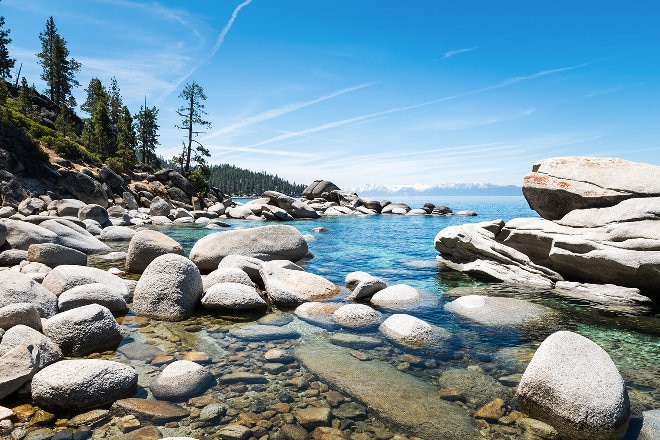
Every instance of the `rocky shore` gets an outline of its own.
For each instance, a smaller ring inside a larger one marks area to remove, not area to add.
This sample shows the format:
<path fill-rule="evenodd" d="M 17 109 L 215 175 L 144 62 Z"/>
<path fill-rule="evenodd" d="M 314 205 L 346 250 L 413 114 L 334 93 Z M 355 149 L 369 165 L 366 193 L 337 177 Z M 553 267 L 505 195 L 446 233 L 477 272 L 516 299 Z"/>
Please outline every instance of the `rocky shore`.
<path fill-rule="evenodd" d="M 391 283 L 362 271 L 349 273 L 343 286 L 301 268 L 310 255 L 307 239 L 292 226 L 279 224 L 214 232 L 197 241 L 186 257 L 182 245 L 161 232 L 140 226 L 195 223 L 225 229 L 222 215 L 233 218 L 233 209 L 244 213 L 237 218 L 306 218 L 350 210 L 342 214 L 406 213 L 404 206 L 361 200 L 320 181 L 309 186 L 302 202 L 268 191 L 260 201 L 238 206 L 220 194 L 179 207 L 170 194 L 180 183 L 176 172 L 169 170 L 143 184 L 152 190 L 162 184 L 170 198 L 155 195 L 131 182 L 127 189 L 94 179 L 111 199 L 89 198 L 80 190 L 76 200 L 46 193 L 20 200 L 0 213 L 0 369 L 0 436 L 15 439 L 158 438 L 177 437 L 249 440 L 326 439 L 494 439 L 621 438 L 629 426 L 630 404 L 625 383 L 608 354 L 594 342 L 570 331 L 555 332 L 542 343 L 525 369 L 491 358 L 488 372 L 477 365 L 452 331 L 412 315 L 426 301 L 424 292 L 404 283 Z M 572 278 L 542 264 L 541 251 L 533 259 L 502 241 L 503 222 L 492 222 L 441 231 L 436 239 L 444 264 L 480 275 L 557 289 Z M 556 317 L 551 309 L 517 299 L 467 295 L 445 304 L 447 313 L 492 329 L 550 325 Z M 640 230 L 652 232 L 622 241 L 623 232 L 600 246 L 623 243 L 624 250 L 658 255 L 653 221 L 643 207 L 631 221 L 652 223 Z M 650 304 L 647 279 L 626 291 L 606 286 L 599 297 L 626 303 Z M 648 411 L 639 428 L 640 440 L 658 433 L 655 411 Z M 116 262 L 109 271 L 87 265 L 102 260 Z M 572 290 L 588 295 L 592 288 L 581 284 Z M 440 213 L 438 207 L 427 206 L 424 214 Z"/>

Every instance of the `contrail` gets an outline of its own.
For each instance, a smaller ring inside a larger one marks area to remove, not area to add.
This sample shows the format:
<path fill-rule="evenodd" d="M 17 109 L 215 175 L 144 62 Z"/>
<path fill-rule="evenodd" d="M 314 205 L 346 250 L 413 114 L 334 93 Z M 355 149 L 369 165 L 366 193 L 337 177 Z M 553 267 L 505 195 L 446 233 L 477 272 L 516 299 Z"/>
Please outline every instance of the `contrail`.
<path fill-rule="evenodd" d="M 240 10 L 244 7 L 250 4 L 253 0 L 246 0 L 235 8 L 228 22 L 221 31 L 211 52 L 200 62 L 195 66 L 186 74 L 177 81 L 160 99 L 162 99 L 167 96 L 175 90 L 179 88 L 181 84 L 194 74 L 195 71 L 201 66 L 207 62 L 215 55 L 222 45 L 226 36 L 230 30 L 237 17 Z"/>
<path fill-rule="evenodd" d="M 230 19 L 221 32 L 215 44 L 211 53 L 207 58 L 207 60 L 213 57 L 219 49 L 223 43 L 226 36 L 231 28 L 237 17 L 241 9 L 246 6 L 250 4 L 253 0 L 246 0 L 235 8 Z"/>

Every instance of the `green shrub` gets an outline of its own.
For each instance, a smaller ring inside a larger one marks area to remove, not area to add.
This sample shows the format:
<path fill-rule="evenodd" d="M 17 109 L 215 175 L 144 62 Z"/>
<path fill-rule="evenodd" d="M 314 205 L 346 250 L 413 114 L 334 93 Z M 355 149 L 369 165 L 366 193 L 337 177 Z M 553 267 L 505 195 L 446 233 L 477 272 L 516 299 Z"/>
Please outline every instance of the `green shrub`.
<path fill-rule="evenodd" d="M 188 178 L 200 195 L 204 196 L 207 194 L 209 187 L 209 177 L 204 174 L 203 172 L 198 169 L 194 169 L 189 175 Z"/>
<path fill-rule="evenodd" d="M 40 140 L 62 157 L 74 160 L 79 159 L 99 165 L 101 161 L 99 157 L 91 153 L 81 145 L 67 138 L 56 136 L 47 135 L 40 138 Z"/>

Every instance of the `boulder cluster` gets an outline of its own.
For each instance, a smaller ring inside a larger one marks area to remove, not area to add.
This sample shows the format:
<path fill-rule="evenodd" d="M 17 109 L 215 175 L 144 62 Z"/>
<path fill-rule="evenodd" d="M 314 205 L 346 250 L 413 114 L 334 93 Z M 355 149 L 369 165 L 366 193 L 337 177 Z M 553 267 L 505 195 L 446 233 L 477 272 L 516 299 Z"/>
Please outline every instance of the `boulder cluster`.
<path fill-rule="evenodd" d="M 492 280 L 536 285 L 555 290 L 558 294 L 577 297 L 599 303 L 640 306 L 649 306 L 660 290 L 660 167 L 617 159 L 569 157 L 543 160 L 533 166 L 533 172 L 524 177 L 523 192 L 530 205 L 542 218 L 517 218 L 505 223 L 501 220 L 449 227 L 439 232 L 435 239 L 435 247 L 440 253 L 438 260 L 447 267 Z"/>

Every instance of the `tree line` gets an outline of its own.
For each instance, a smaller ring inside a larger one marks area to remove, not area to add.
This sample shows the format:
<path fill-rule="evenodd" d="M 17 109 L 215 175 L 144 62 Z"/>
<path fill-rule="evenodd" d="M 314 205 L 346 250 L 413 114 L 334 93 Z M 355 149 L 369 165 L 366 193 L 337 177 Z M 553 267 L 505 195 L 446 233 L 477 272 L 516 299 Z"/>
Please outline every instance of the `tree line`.
<path fill-rule="evenodd" d="M 210 165 L 210 185 L 219 188 L 226 193 L 236 196 L 252 196 L 259 195 L 268 190 L 273 190 L 294 196 L 299 196 L 306 186 L 301 184 L 291 183 L 275 175 L 268 174 L 264 171 L 260 172 L 256 172 L 234 166 L 228 164 Z"/>
<path fill-rule="evenodd" d="M 66 41 L 59 33 L 52 15 L 39 35 L 41 50 L 36 56 L 42 68 L 40 78 L 47 85 L 43 93 L 50 101 L 55 110 L 54 121 L 44 117 L 34 102 L 39 95 L 33 84 L 29 86 L 26 76 L 21 76 L 21 65 L 13 82 L 12 73 L 17 61 L 10 56 L 8 47 L 11 42 L 10 29 L 6 28 L 4 17 L 0 17 L 0 105 L 8 109 L 5 115 L 5 122 L 15 119 L 34 136 L 63 156 L 75 159 L 82 158 L 105 164 L 119 172 L 168 166 L 179 169 L 203 194 L 208 189 L 210 181 L 224 191 L 233 194 L 247 194 L 260 193 L 267 189 L 277 189 L 283 192 L 296 193 L 298 186 L 264 173 L 256 173 L 225 165 L 209 167 L 207 163 L 210 153 L 196 138 L 204 127 L 210 127 L 210 122 L 204 119 L 206 114 L 204 102 L 207 98 L 202 86 L 195 81 L 185 84 L 179 96 L 183 104 L 176 110 L 181 122 L 175 126 L 186 132 L 187 141 L 182 143 L 182 152 L 167 161 L 156 154 L 159 139 L 158 108 L 144 103 L 135 114 L 124 104 L 116 78 L 111 78 L 109 85 L 104 85 L 99 78 L 92 78 L 86 89 L 86 98 L 79 108 L 88 116 L 80 119 L 75 112 L 77 104 L 72 92 L 81 85 L 75 78 L 82 65 L 71 56 Z M 53 131 L 35 127 L 34 123 L 41 124 L 46 122 Z M 221 175 L 224 169 L 239 181 Z M 13 109 L 21 115 L 12 114 Z"/>

